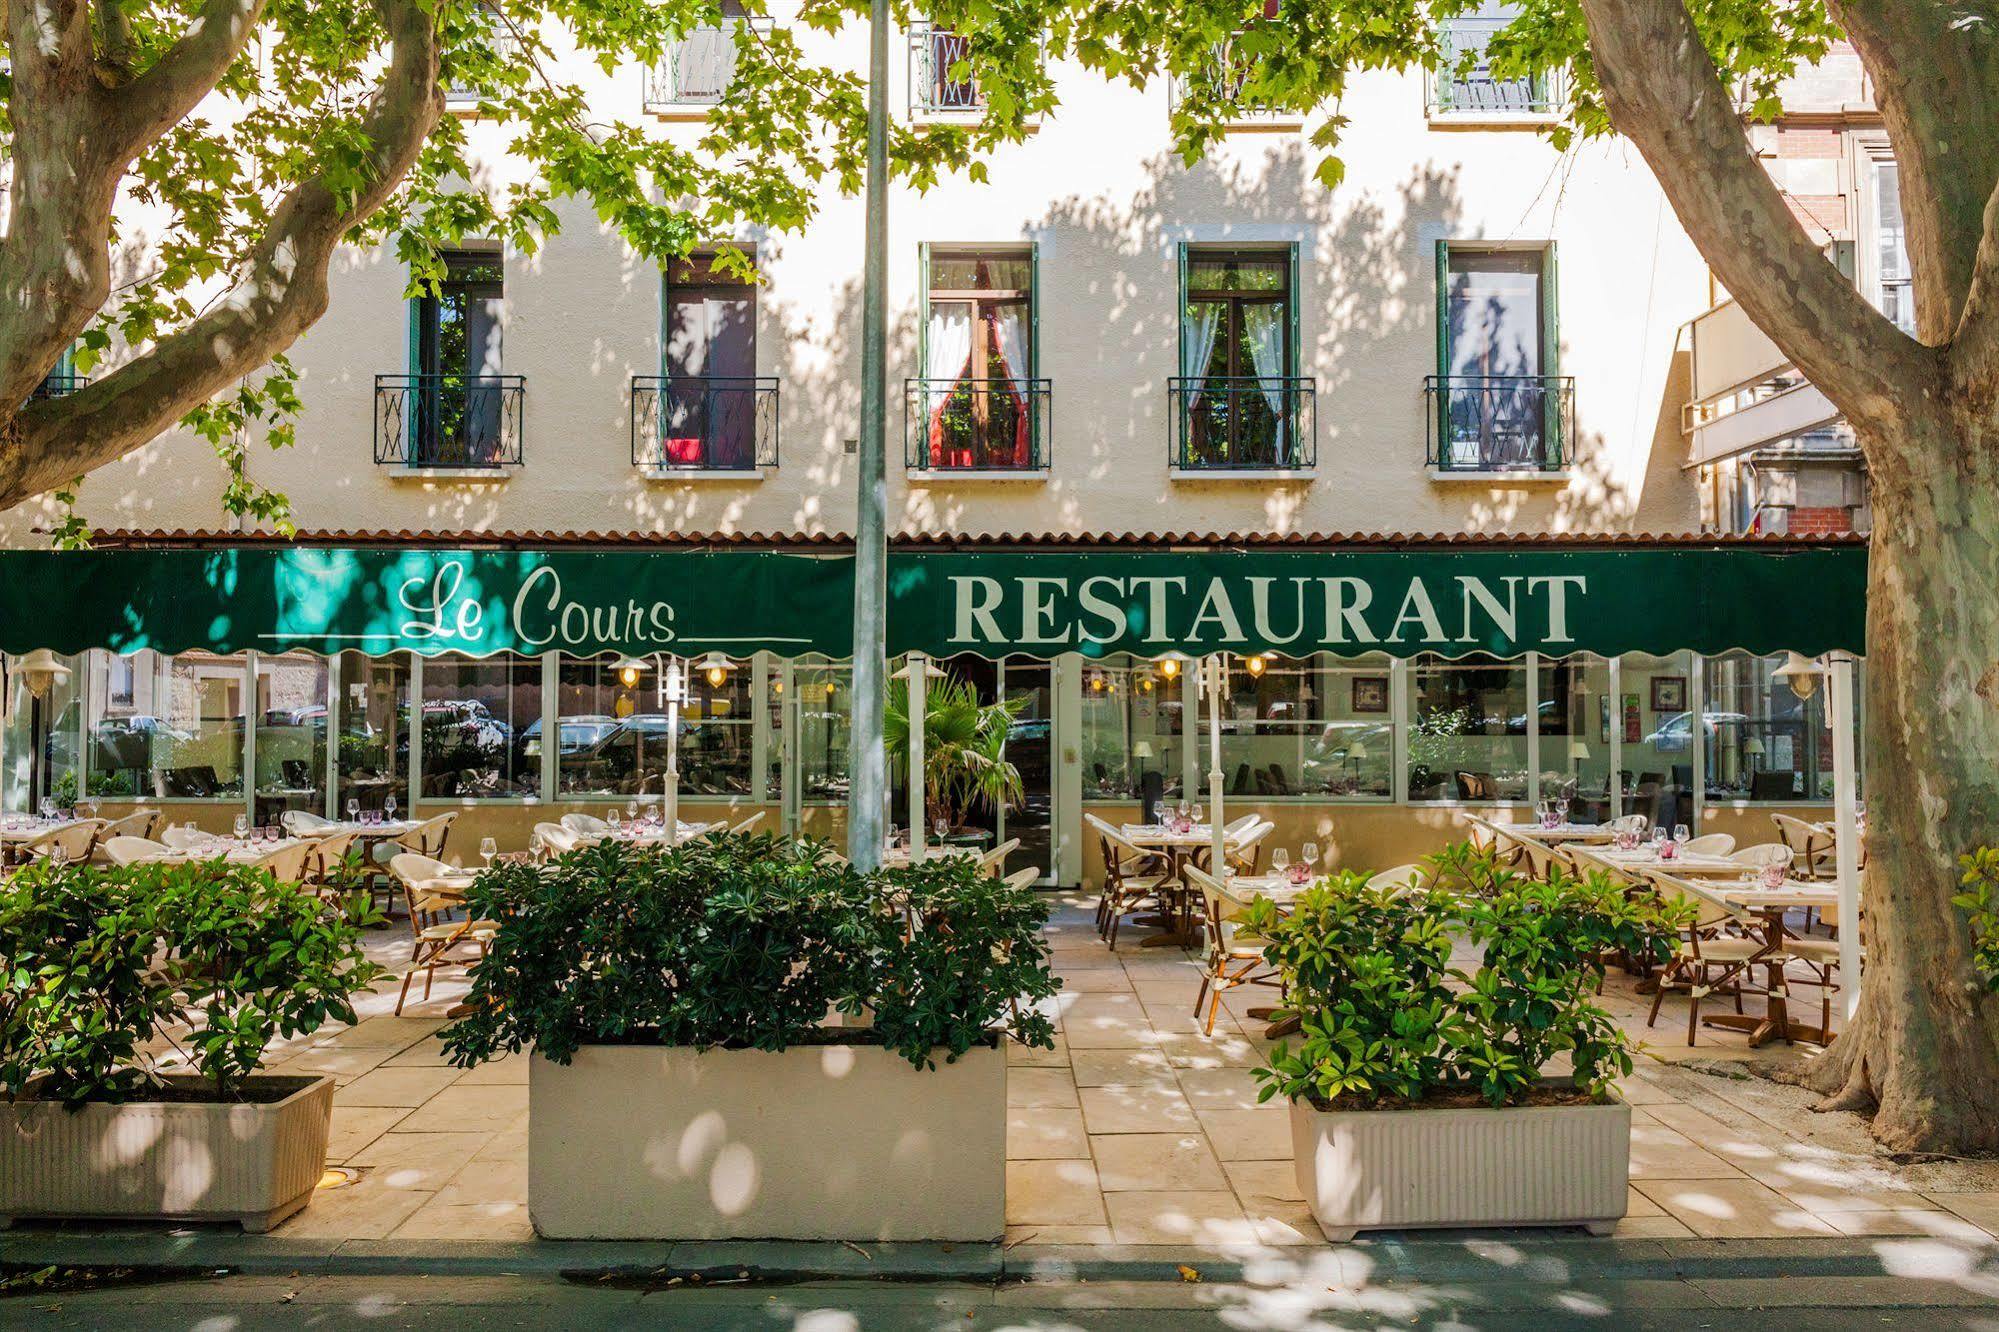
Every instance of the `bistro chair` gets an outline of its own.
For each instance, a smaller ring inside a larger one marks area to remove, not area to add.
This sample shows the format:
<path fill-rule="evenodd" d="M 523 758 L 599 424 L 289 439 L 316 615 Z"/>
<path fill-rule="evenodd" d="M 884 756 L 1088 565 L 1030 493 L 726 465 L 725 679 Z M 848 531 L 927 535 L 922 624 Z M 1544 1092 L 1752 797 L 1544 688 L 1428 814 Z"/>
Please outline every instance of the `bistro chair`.
<path fill-rule="evenodd" d="M 1740 1013 L 1745 978 L 1755 962 L 1785 961 L 1786 954 L 1770 952 L 1766 941 L 1756 933 L 1758 923 L 1692 881 L 1647 869 L 1645 876 L 1662 898 L 1692 903 L 1697 912 L 1694 923 L 1685 933 L 1675 955 L 1659 978 L 1647 1025 L 1654 1025 L 1667 991 L 1684 989 L 1689 997 L 1687 1046 L 1695 1045 L 1702 997 L 1719 991 L 1731 995 Z"/>
<path fill-rule="evenodd" d="M 1044 872 L 1040 867 L 1026 867 L 1015 871 L 1005 877 L 1002 882 L 1005 887 L 1016 890 L 1033 887 L 1043 876 Z"/>
<path fill-rule="evenodd" d="M 1750 869 L 1760 869 L 1775 865 L 1789 867 L 1793 865 L 1793 854 L 1790 848 L 1782 843 L 1763 843 L 1737 850 L 1730 854 L 1730 859 Z"/>
<path fill-rule="evenodd" d="M 204 844 L 220 840 L 216 835 L 199 830 L 170 825 L 161 831 L 158 839 L 171 849 L 185 851 Z"/>
<path fill-rule="evenodd" d="M 1827 876 L 1834 871 L 1835 851 L 1834 839 L 1821 828 L 1790 815 L 1772 813 L 1771 818 L 1783 843 L 1791 850 L 1796 871 L 1800 877 L 1814 879 Z"/>
<path fill-rule="evenodd" d="M 1185 865 L 1182 870 L 1189 886 L 1201 894 L 1206 923 L 1202 981 L 1192 1015 L 1198 1019 L 1206 1006 L 1205 1033 L 1211 1037 L 1223 990 L 1249 984 L 1274 984 L 1274 974 L 1265 967 L 1262 940 L 1242 927 L 1239 921 L 1248 905 L 1228 892 L 1223 881 L 1195 866 Z"/>
<path fill-rule="evenodd" d="M 111 837 L 126 836 L 148 839 L 155 839 L 165 816 L 158 809 L 141 808 L 109 823 L 100 831 L 99 844 L 105 844 Z"/>
<path fill-rule="evenodd" d="M 287 810 L 281 814 L 279 821 L 281 827 L 292 836 L 325 836 L 341 825 L 333 821 L 303 810 Z"/>
<path fill-rule="evenodd" d="M 606 821 L 587 814 L 579 813 L 564 814 L 559 822 L 577 836 L 582 841 L 593 844 L 611 837 L 612 829 Z"/>
<path fill-rule="evenodd" d="M 1644 814 L 1628 814 L 1609 821 L 1608 828 L 1614 833 L 1627 832 L 1642 835 L 1646 830 L 1648 820 Z"/>
<path fill-rule="evenodd" d="M 758 810 L 747 818 L 728 829 L 729 835 L 741 835 L 749 832 L 762 822 L 765 816 L 765 811 Z"/>
<path fill-rule="evenodd" d="M 429 1000 L 436 970 L 442 966 L 467 965 L 482 958 L 498 927 L 494 921 L 453 919 L 451 914 L 464 908 L 463 897 L 449 865 L 418 853 L 402 852 L 393 857 L 389 868 L 403 887 L 411 921 L 413 949 L 410 969 L 405 976 L 394 1011 L 400 1017 L 415 975 L 421 970 L 427 978 L 422 1002 Z"/>
<path fill-rule="evenodd" d="M 171 848 L 161 842 L 134 835 L 119 835 L 107 839 L 100 845 L 106 861 L 113 866 L 122 866 L 156 860 L 170 854 Z"/>
<path fill-rule="evenodd" d="M 1723 833 L 1714 833 L 1691 838 L 1680 850 L 1690 854 L 1699 855 L 1724 856 L 1730 855 L 1735 850 L 1735 839 L 1732 835 Z"/>
<path fill-rule="evenodd" d="M 1785 955 L 1802 966 L 1806 974 L 1799 984 L 1819 987 L 1821 995 L 1820 1032 L 1829 1035 L 1831 999 L 1842 987 L 1839 971 L 1839 945 L 1837 940 L 1802 937 L 1788 932 L 1784 946 Z M 1836 908 L 1825 908 L 1821 920 L 1836 927 L 1838 919 Z"/>
<path fill-rule="evenodd" d="M 1410 863 L 1390 868 L 1373 875 L 1367 882 L 1367 887 L 1372 890 L 1382 890 L 1399 897 L 1428 886 L 1428 874 L 1420 864 Z"/>
<path fill-rule="evenodd" d="M 1164 852 L 1139 848 L 1097 815 L 1085 814 L 1085 821 L 1099 834 L 1105 867 L 1104 887 L 1096 910 L 1099 933 L 1114 950 L 1122 917 L 1150 903 L 1167 910 L 1163 896 L 1175 883 L 1170 874 L 1171 859 Z"/>
<path fill-rule="evenodd" d="M 457 811 L 448 811 L 425 821 L 395 839 L 393 844 L 409 852 L 436 860 L 442 857 L 450 830 L 458 815 Z"/>
<path fill-rule="evenodd" d="M 297 840 L 274 851 L 253 863 L 254 868 L 266 870 L 280 883 L 301 885 L 305 878 L 306 864 L 315 844 L 302 840 Z"/>
<path fill-rule="evenodd" d="M 1241 815 L 1225 824 L 1223 828 L 1225 839 L 1234 840 L 1261 821 L 1261 815 L 1252 812 Z"/>
<path fill-rule="evenodd" d="M 102 819 L 84 819 L 44 832 L 25 843 L 20 850 L 25 859 L 49 859 L 61 864 L 79 864 L 89 860 L 99 829 L 105 826 Z"/>
<path fill-rule="evenodd" d="M 997 875 L 1003 866 L 1006 857 L 1020 846 L 1020 838 L 1010 838 L 982 855 L 979 860 L 980 872 Z"/>
<path fill-rule="evenodd" d="M 1550 878 L 1551 871 L 1558 865 L 1566 869 L 1573 868 L 1573 862 L 1566 853 L 1556 847 L 1533 839 L 1522 838 L 1517 841 L 1525 860 L 1529 874 L 1533 879 L 1545 882 Z"/>
<path fill-rule="evenodd" d="M 1224 852 L 1227 868 L 1242 876 L 1256 876 L 1260 871 L 1263 844 L 1274 832 L 1276 826 L 1274 822 L 1251 816 L 1255 821 L 1238 834 L 1232 835 L 1225 829 Z"/>
<path fill-rule="evenodd" d="M 357 831 L 349 830 L 325 836 L 310 844 L 304 861 L 302 882 L 324 896 L 336 896 L 342 889 L 342 867 L 349 854 L 355 851 L 359 836 Z"/>

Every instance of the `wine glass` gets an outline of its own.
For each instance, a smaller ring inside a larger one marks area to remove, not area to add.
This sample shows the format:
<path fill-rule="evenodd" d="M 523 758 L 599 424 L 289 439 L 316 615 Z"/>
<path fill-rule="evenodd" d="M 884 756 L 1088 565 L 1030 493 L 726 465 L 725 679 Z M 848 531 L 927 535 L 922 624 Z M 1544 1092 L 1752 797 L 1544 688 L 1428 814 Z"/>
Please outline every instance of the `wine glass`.
<path fill-rule="evenodd" d="M 51 797 L 45 796 L 39 801 L 38 811 L 41 818 L 45 821 L 53 819 L 55 812 L 55 803 Z"/>
<path fill-rule="evenodd" d="M 395 821 L 398 802 L 394 795 L 390 794 L 384 798 L 383 807 L 386 821 L 391 822 Z"/>
<path fill-rule="evenodd" d="M 1282 875 L 1288 871 L 1290 864 L 1290 853 L 1285 847 L 1278 847 L 1272 850 L 1271 861 L 1274 873 Z"/>
<path fill-rule="evenodd" d="M 360 810 L 360 802 L 358 797 L 350 795 L 345 803 L 345 811 L 347 819 L 350 823 L 358 822 Z"/>
<path fill-rule="evenodd" d="M 1690 839 L 1690 827 L 1685 824 L 1676 824 L 1673 831 L 1673 839 L 1675 843 L 1684 843 Z"/>
<path fill-rule="evenodd" d="M 479 850 L 480 854 L 486 864 L 490 867 L 497 853 L 497 843 L 495 838 L 491 836 L 486 836 L 481 839 Z"/>
<path fill-rule="evenodd" d="M 233 820 L 233 828 L 234 836 L 239 840 L 246 840 L 250 829 L 250 823 L 247 815 L 238 813 Z"/>
<path fill-rule="evenodd" d="M 1301 847 L 1300 858 L 1310 873 L 1320 858 L 1320 847 L 1316 841 L 1305 841 Z"/>
<path fill-rule="evenodd" d="M 1555 801 L 1556 827 L 1566 826 L 1571 806 L 1569 799 L 1565 797 L 1560 797 Z"/>
<path fill-rule="evenodd" d="M 932 831 L 938 844 L 943 845 L 950 832 L 950 823 L 945 817 L 938 817 L 933 822 Z"/>
<path fill-rule="evenodd" d="M 636 824 L 639 812 L 638 805 L 636 800 L 629 800 L 625 808 L 626 820 L 631 823 Z"/>

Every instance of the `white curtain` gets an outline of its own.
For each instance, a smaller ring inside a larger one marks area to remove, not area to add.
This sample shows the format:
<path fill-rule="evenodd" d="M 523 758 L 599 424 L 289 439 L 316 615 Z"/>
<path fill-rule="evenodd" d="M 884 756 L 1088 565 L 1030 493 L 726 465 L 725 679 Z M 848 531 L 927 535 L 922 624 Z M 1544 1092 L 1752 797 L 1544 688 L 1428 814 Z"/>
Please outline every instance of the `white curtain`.
<path fill-rule="evenodd" d="M 1027 332 L 1027 312 L 1024 304 L 1010 303 L 994 307 L 992 323 L 997 344 L 1018 408 L 1013 464 L 1025 467 L 1030 461 L 1031 417 L 1032 408 L 1028 383 Z"/>
<path fill-rule="evenodd" d="M 969 361 L 972 342 L 972 306 L 967 302 L 932 303 L 927 337 L 928 354 L 925 376 L 929 382 L 926 389 L 930 462 L 934 466 L 943 464 L 946 445 L 943 413 L 953 387 L 965 371 Z"/>
<path fill-rule="evenodd" d="M 1283 307 L 1273 304 L 1246 304 L 1243 311 L 1244 336 L 1253 369 L 1259 380 L 1259 387 L 1275 422 L 1280 454 L 1288 461 L 1290 449 L 1290 432 L 1285 418 L 1282 356 L 1283 348 Z"/>
<path fill-rule="evenodd" d="M 1204 379 L 1217 337 L 1224 307 L 1214 301 L 1189 304 L 1184 320 L 1182 345 L 1183 351 L 1182 375 L 1187 378 Z"/>

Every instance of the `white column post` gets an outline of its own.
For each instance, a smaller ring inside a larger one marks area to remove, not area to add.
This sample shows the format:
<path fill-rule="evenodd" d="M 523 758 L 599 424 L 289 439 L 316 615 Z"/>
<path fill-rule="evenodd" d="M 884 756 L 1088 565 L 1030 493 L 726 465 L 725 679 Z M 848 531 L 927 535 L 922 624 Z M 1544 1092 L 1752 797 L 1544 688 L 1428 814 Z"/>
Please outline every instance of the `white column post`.
<path fill-rule="evenodd" d="M 928 660 L 922 651 L 910 651 L 906 666 L 909 728 L 908 745 L 908 812 L 910 827 L 911 863 L 919 863 L 924 859 L 927 822 L 925 804 L 927 785 L 925 778 L 925 755 L 927 720 L 927 686 Z"/>
<path fill-rule="evenodd" d="M 1623 729 L 1621 723 L 1622 671 L 1623 656 L 1615 655 L 1608 658 L 1607 685 L 1608 694 L 1593 716 L 1585 716 L 1585 730 L 1597 730 L 1600 725 L 1600 718 L 1609 717 L 1607 749 L 1610 772 L 1609 783 L 1610 799 L 1609 808 L 1612 819 L 1623 816 L 1626 795 L 1622 783 L 1622 741 Z"/>
<path fill-rule="evenodd" d="M 1225 875 L 1224 792 L 1224 778 L 1220 748 L 1220 726 L 1222 705 L 1225 692 L 1225 654 L 1215 652 L 1203 664 L 1208 688 L 1210 760 L 1208 778 L 1211 837 L 1210 871 L 1219 879 Z"/>
<path fill-rule="evenodd" d="M 1828 655 L 1828 705 L 1831 715 L 1835 783 L 1834 818 L 1837 888 L 1840 917 L 1839 954 L 1843 1017 L 1852 1019 L 1860 991 L 1860 898 L 1854 730 L 1854 674 L 1851 654 L 1834 652 Z"/>
<path fill-rule="evenodd" d="M 679 788 L 678 758 L 680 713 L 685 693 L 685 678 L 681 661 L 676 655 L 668 658 L 666 670 L 666 703 L 668 726 L 668 744 L 664 791 L 663 828 L 668 844 L 677 841 Z"/>

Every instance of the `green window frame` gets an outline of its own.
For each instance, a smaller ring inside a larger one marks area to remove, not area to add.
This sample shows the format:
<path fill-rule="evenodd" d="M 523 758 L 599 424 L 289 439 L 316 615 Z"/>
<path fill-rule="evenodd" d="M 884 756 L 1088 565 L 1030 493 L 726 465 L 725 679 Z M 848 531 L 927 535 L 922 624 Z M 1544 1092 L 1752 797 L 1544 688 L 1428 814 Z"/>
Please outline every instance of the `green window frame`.
<path fill-rule="evenodd" d="M 1497 249 L 1536 250 L 1541 254 L 1540 297 L 1541 378 L 1550 379 L 1560 377 L 1559 279 L 1557 242 L 1552 238 L 1537 246 L 1498 246 L 1468 242 L 1458 243 L 1457 248 L 1467 252 L 1489 252 Z M 1449 301 L 1453 242 L 1441 238 L 1435 242 L 1435 373 L 1440 381 L 1450 374 L 1451 356 Z M 1555 441 L 1555 457 L 1562 466 L 1568 463 L 1570 441 L 1563 437 L 1564 417 L 1559 393 L 1546 395 L 1543 406 L 1544 426 L 1548 438 Z M 1439 443 L 1449 438 L 1449 392 L 1441 391 L 1434 395 L 1434 425 Z"/>

